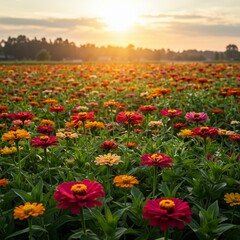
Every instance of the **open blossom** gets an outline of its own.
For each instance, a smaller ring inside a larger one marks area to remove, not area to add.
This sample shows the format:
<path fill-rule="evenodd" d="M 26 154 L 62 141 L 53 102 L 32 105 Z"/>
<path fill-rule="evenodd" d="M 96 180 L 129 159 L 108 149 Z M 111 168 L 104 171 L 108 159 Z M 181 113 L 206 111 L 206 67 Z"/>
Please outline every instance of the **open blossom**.
<path fill-rule="evenodd" d="M 138 110 L 140 112 L 146 113 L 153 112 L 157 110 L 157 107 L 156 106 L 148 105 L 143 105 L 145 106 L 140 106 Z"/>
<path fill-rule="evenodd" d="M 53 106 L 50 106 L 49 110 L 50 112 L 54 112 L 58 113 L 61 112 L 65 112 L 65 107 L 60 105 L 56 106 L 57 105 Z"/>
<path fill-rule="evenodd" d="M 10 131 L 8 132 L 3 134 L 2 137 L 2 141 L 8 141 L 9 143 L 10 144 L 15 143 L 13 142 L 18 141 L 22 139 L 29 139 L 30 137 L 30 133 L 23 129 L 18 129 L 14 131 Z"/>
<path fill-rule="evenodd" d="M 143 165 L 154 166 L 158 166 L 162 168 L 166 167 L 167 168 L 171 168 L 172 160 L 169 156 L 162 154 L 145 154 L 141 156 L 142 160 L 142 161 L 139 163 Z"/>
<path fill-rule="evenodd" d="M 118 148 L 118 146 L 116 142 L 116 141 L 111 140 L 107 140 L 103 142 L 100 146 L 101 149 L 108 150 L 113 150 L 117 148 Z"/>
<path fill-rule="evenodd" d="M 238 193 L 226 193 L 224 196 L 224 201 L 225 199 L 226 203 L 230 204 L 230 206 L 240 205 L 240 194 Z"/>
<path fill-rule="evenodd" d="M 192 130 L 188 129 L 184 129 L 180 130 L 180 131 L 177 135 L 183 138 L 188 138 L 192 136 L 193 136 L 193 134 Z"/>
<path fill-rule="evenodd" d="M 148 124 L 148 126 L 153 127 L 159 127 L 164 125 L 162 121 L 160 120 L 158 121 L 150 121 Z"/>
<path fill-rule="evenodd" d="M 17 148 L 14 146 L 10 146 L 12 147 L 5 147 L 1 149 L 0 150 L 0 154 L 6 155 L 11 154 L 17 152 Z M 19 150 L 22 150 L 24 148 L 20 147 L 19 146 Z"/>
<path fill-rule="evenodd" d="M 19 206 L 14 208 L 14 219 L 17 219 L 22 220 L 26 219 L 30 217 L 38 217 L 36 216 L 40 215 L 44 214 L 45 209 L 42 203 L 37 204 L 36 202 L 33 203 L 27 202 L 23 205 L 21 205 Z"/>
<path fill-rule="evenodd" d="M 91 181 L 88 179 L 84 179 L 86 180 L 75 182 L 64 182 L 58 186 L 54 194 L 54 199 L 58 202 L 59 202 L 56 207 L 65 209 L 69 208 L 70 209 L 72 214 L 78 214 L 81 208 L 84 207 L 92 208 L 96 206 L 102 206 L 102 202 L 100 202 L 97 198 L 106 196 L 103 190 L 103 186 L 99 183 L 95 181 Z"/>
<path fill-rule="evenodd" d="M 67 139 L 71 139 L 78 138 L 78 134 L 70 131 L 58 131 L 56 134 L 56 135 L 58 138 Z"/>
<path fill-rule="evenodd" d="M 85 123 L 85 127 L 91 129 L 104 129 L 105 127 L 104 123 L 102 122 L 96 121 L 90 122 L 92 121 L 89 121 Z"/>
<path fill-rule="evenodd" d="M 113 181 L 116 186 L 123 188 L 131 188 L 135 185 L 139 184 L 139 182 L 136 177 L 132 176 L 124 175 L 118 175 L 120 176 L 116 176 Z"/>
<path fill-rule="evenodd" d="M 219 128 L 217 129 L 218 131 L 218 135 L 223 136 L 230 136 L 235 134 L 235 132 L 233 131 L 223 129 Z"/>
<path fill-rule="evenodd" d="M 100 155 L 94 159 L 96 160 L 94 161 L 96 165 L 105 165 L 109 166 L 118 165 L 118 164 L 123 161 L 121 161 L 121 157 L 117 155 L 109 153 L 104 155 Z"/>
<path fill-rule="evenodd" d="M 232 141 L 239 142 L 240 144 L 240 134 L 236 133 L 233 135 L 232 134 L 229 138 L 231 142 Z"/>
<path fill-rule="evenodd" d="M 95 118 L 94 112 L 80 112 L 71 117 L 71 120 L 75 122 L 79 122 L 80 121 L 85 122 L 87 120 L 94 120 Z"/>
<path fill-rule="evenodd" d="M 51 126 L 38 126 L 36 132 L 44 134 L 49 134 L 54 132 L 54 128 Z"/>
<path fill-rule="evenodd" d="M 55 136 L 48 136 L 44 135 L 39 137 L 34 137 L 30 142 L 32 146 L 32 147 L 37 148 L 39 147 L 45 149 L 50 146 L 53 146 L 58 145 L 58 138 Z"/>
<path fill-rule="evenodd" d="M 8 184 L 8 182 L 6 178 L 2 178 L 1 180 L 0 178 L 0 186 L 4 186 Z"/>
<path fill-rule="evenodd" d="M 174 228 L 183 229 L 185 225 L 185 222 L 189 224 L 192 217 L 192 213 L 190 208 L 188 204 L 188 202 L 185 202 L 180 199 L 176 198 L 157 198 L 159 199 L 152 200 L 148 200 L 145 205 L 143 209 L 143 217 L 148 220 L 151 226 L 160 228 L 161 231 L 166 231 L 169 227 Z"/>
<path fill-rule="evenodd" d="M 208 120 L 208 116 L 207 113 L 203 112 L 188 112 L 187 114 L 186 112 L 185 118 L 187 122 L 200 123 L 206 122 Z"/>
<path fill-rule="evenodd" d="M 56 124 L 52 121 L 47 119 L 42 119 L 40 123 L 40 126 L 53 126 Z"/>
<path fill-rule="evenodd" d="M 182 115 L 182 110 L 178 109 L 179 110 L 171 109 L 162 109 L 160 112 L 161 115 L 166 116 L 170 118 L 172 118 Z"/>
<path fill-rule="evenodd" d="M 216 128 L 203 126 L 204 127 L 198 127 L 191 130 L 192 132 L 192 136 L 208 137 L 212 137 L 218 135 L 218 130 Z"/>
<path fill-rule="evenodd" d="M 15 112 L 17 113 L 13 113 L 13 118 L 16 120 L 20 120 L 24 122 L 26 120 L 30 120 L 34 118 L 34 114 L 30 112 Z"/>
<path fill-rule="evenodd" d="M 116 118 L 116 120 L 118 123 L 133 124 L 133 125 L 137 124 L 141 124 L 143 122 L 143 118 L 141 114 L 137 112 L 132 112 L 126 111 L 128 112 L 119 112 Z"/>
<path fill-rule="evenodd" d="M 23 126 L 21 125 L 26 126 L 30 126 L 32 122 L 30 121 L 32 120 L 25 120 L 23 121 L 19 119 L 14 120 L 12 121 L 12 125 L 17 126 Z"/>

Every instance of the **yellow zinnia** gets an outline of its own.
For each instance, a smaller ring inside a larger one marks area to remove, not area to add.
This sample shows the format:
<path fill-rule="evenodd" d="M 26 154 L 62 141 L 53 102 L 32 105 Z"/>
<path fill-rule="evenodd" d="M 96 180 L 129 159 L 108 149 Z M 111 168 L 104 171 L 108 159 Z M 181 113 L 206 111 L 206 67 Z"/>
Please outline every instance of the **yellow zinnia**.
<path fill-rule="evenodd" d="M 21 139 L 29 139 L 30 137 L 30 133 L 23 129 L 18 129 L 14 131 L 10 131 L 8 132 L 3 134 L 2 139 L 2 141 L 9 141 L 9 144 L 15 143 L 13 142 Z"/>
<path fill-rule="evenodd" d="M 21 205 L 17 207 L 15 207 L 14 212 L 14 219 L 18 219 L 23 220 L 28 218 L 32 216 L 35 217 L 36 217 L 43 214 L 45 210 L 44 206 L 40 203 L 38 204 L 35 202 L 31 204 L 30 202 L 27 202 L 23 205 Z"/>
<path fill-rule="evenodd" d="M 240 194 L 238 193 L 227 193 L 224 195 L 224 199 L 226 202 L 227 203 L 231 206 L 240 205 Z"/>
<path fill-rule="evenodd" d="M 139 182 L 134 176 L 122 175 L 118 175 L 120 176 L 116 176 L 113 181 L 116 186 L 123 188 L 131 188 L 135 185 L 140 183 Z"/>

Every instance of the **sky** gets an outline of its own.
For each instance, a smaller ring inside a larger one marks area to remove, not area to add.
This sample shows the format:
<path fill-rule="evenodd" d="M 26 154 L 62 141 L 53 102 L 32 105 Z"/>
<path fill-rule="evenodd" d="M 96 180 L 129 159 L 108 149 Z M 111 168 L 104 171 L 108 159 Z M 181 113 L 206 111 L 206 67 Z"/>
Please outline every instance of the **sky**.
<path fill-rule="evenodd" d="M 0 0 L 1 11 L 0 12 L 0 39 L 7 40 L 8 36 L 15 37 L 21 34 L 26 36 L 30 39 L 36 37 L 40 40 L 43 36 L 48 40 L 53 40 L 59 37 L 75 42 L 77 46 L 83 45 L 89 43 L 99 46 L 127 46 L 131 43 L 136 47 L 155 49 L 170 49 L 174 51 L 181 51 L 190 49 L 218 51 L 225 51 L 227 44 L 235 44 L 240 47 L 240 20 L 239 16 L 240 8 L 240 0 L 132 0 L 43 0 L 39 1 L 35 0 Z"/>

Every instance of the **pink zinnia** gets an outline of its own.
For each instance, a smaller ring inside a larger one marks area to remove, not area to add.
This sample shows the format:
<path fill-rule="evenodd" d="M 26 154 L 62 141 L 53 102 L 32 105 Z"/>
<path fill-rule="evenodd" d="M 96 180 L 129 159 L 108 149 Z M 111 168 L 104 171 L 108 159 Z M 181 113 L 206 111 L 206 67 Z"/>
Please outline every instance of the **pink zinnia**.
<path fill-rule="evenodd" d="M 42 136 L 33 138 L 30 143 L 31 143 L 32 147 L 36 148 L 40 148 L 38 147 L 45 149 L 50 146 L 53 146 L 58 145 L 58 138 L 55 136 L 48 136 L 44 135 Z"/>
<path fill-rule="evenodd" d="M 186 112 L 185 118 L 187 122 L 200 123 L 206 122 L 208 120 L 208 116 L 207 113 L 203 112 L 188 112 L 187 114 Z"/>
<path fill-rule="evenodd" d="M 65 182 L 57 186 L 57 190 L 54 194 L 54 199 L 60 203 L 56 207 L 65 209 L 70 208 L 72 214 L 78 214 L 81 208 L 85 206 L 85 207 L 92 208 L 96 206 L 102 206 L 102 202 L 101 202 L 95 198 L 106 196 L 105 195 L 102 185 L 95 181 L 91 181 L 88 179 L 86 179 L 80 182 Z"/>
<path fill-rule="evenodd" d="M 120 123 L 131 124 L 141 124 L 143 122 L 143 118 L 141 114 L 137 112 L 133 112 L 129 111 L 131 112 L 119 112 L 116 118 L 116 121 Z"/>
<path fill-rule="evenodd" d="M 160 198 L 158 199 L 152 200 L 148 200 L 145 205 L 143 211 L 143 217 L 148 220 L 149 220 L 150 225 L 155 227 L 159 227 L 161 231 L 165 231 L 170 227 L 174 228 L 183 229 L 185 225 L 184 226 L 184 222 L 189 224 L 192 217 L 192 213 L 190 208 L 188 204 L 188 202 L 184 202 L 181 200 L 177 198 Z"/>
<path fill-rule="evenodd" d="M 207 137 L 212 137 L 218 135 L 218 131 L 217 129 L 213 127 L 208 127 L 204 126 L 202 127 L 198 127 L 191 130 L 192 132 L 192 136 L 199 136 L 204 138 Z"/>
<path fill-rule="evenodd" d="M 166 116 L 170 118 L 173 118 L 181 115 L 182 114 L 182 110 L 178 109 L 179 110 L 171 109 L 162 109 L 160 112 L 161 115 Z"/>
<path fill-rule="evenodd" d="M 143 160 L 139 163 L 143 165 L 154 166 L 158 166 L 162 168 L 166 167 L 167 168 L 171 168 L 172 160 L 169 156 L 162 154 L 145 154 L 141 157 L 142 159 Z"/>

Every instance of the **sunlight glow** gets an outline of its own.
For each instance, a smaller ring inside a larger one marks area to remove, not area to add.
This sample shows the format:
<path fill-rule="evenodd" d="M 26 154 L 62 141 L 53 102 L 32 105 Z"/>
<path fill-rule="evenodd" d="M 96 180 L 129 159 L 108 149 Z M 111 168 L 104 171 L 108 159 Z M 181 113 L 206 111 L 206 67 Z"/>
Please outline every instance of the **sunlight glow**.
<path fill-rule="evenodd" d="M 136 7 L 132 5 L 129 3 L 120 2 L 118 3 L 114 3 L 110 4 L 104 8 L 103 13 L 103 22 L 106 24 L 107 28 L 106 30 L 110 31 L 119 32 L 124 32 L 130 29 L 134 25 L 137 20 Z"/>

